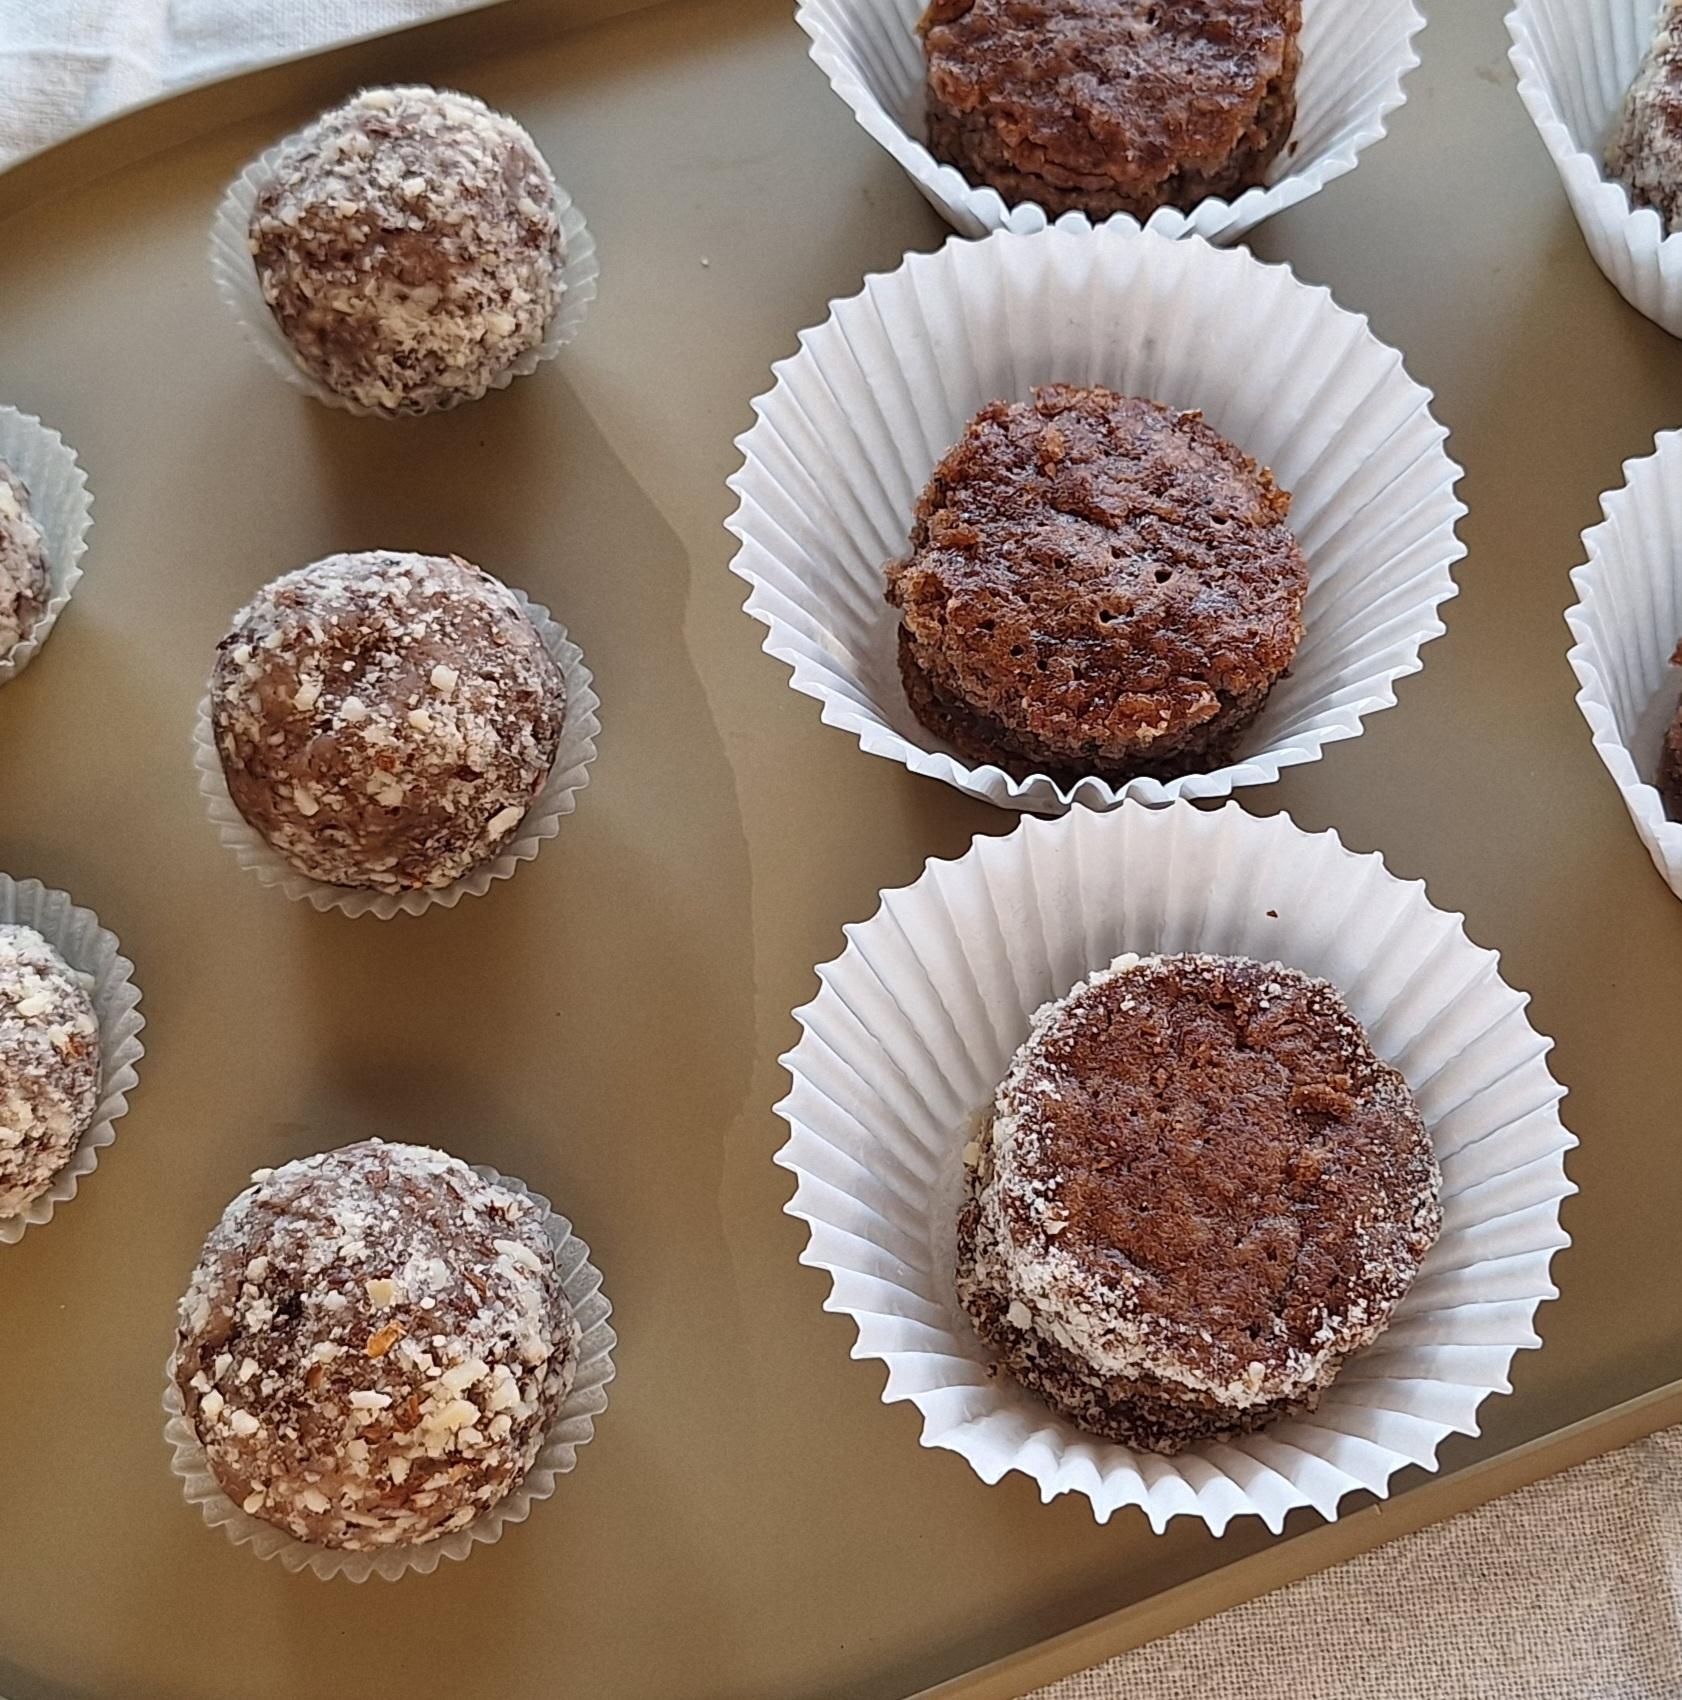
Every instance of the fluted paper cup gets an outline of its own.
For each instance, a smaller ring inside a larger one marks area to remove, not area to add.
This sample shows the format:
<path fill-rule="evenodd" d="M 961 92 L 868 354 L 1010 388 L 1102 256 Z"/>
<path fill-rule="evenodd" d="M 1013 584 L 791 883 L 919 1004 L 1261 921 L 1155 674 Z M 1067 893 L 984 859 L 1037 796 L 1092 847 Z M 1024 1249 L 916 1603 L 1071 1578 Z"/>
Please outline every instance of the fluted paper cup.
<path fill-rule="evenodd" d="M 1419 669 L 1421 647 L 1444 630 L 1437 608 L 1454 593 L 1458 475 L 1425 391 L 1358 318 L 1281 266 L 1191 240 L 1111 227 L 1087 233 L 999 234 L 910 258 L 894 273 L 872 276 L 774 370 L 775 387 L 753 403 L 758 422 L 738 441 L 744 464 L 729 482 L 740 500 L 728 526 L 741 542 L 732 569 L 752 587 L 745 608 L 769 629 L 763 648 L 792 668 L 794 688 L 819 700 L 824 722 L 851 731 L 866 749 L 1000 805 L 1049 813 L 1067 806 L 1222 796 L 1320 756 L 1326 743 L 1359 735 L 1364 715 L 1394 704 L 1394 680 Z M 919 490 L 979 407 L 1047 383 L 1097 384 L 1202 413 L 1292 492 L 1290 523 L 1309 565 L 1304 639 L 1228 766 L 1167 781 L 1139 777 L 1119 787 L 1089 776 L 1067 787 L 1042 774 L 1018 780 L 995 765 L 970 766 L 917 721 L 906 702 L 896 661 L 896 616 L 884 600 L 884 564 L 905 551 Z"/>
<path fill-rule="evenodd" d="M 15 1244 L 29 1228 L 50 1222 L 57 1207 L 75 1198 L 80 1182 L 96 1168 L 100 1151 L 116 1140 L 115 1124 L 128 1110 L 128 1095 L 138 1083 L 137 1066 L 145 1051 L 139 1036 L 145 1024 L 139 1010 L 140 991 L 133 981 L 133 964 L 121 954 L 119 941 L 90 910 L 76 906 L 65 893 L 49 889 L 34 879 L 16 880 L 0 873 L 0 923 L 27 926 L 40 933 L 66 963 L 84 979 L 99 1027 L 101 1062 L 99 1098 L 93 1118 L 68 1161 L 49 1186 L 19 1214 L 0 1217 L 0 1244 Z"/>
<path fill-rule="evenodd" d="M 606 1409 L 617 1337 L 608 1320 L 612 1310 L 587 1246 L 541 1194 L 485 1165 L 471 1165 L 482 1179 L 533 1199 L 546 1215 L 542 1226 L 555 1249 L 563 1290 L 582 1334 L 575 1378 L 530 1470 L 504 1499 L 466 1527 L 425 1542 L 356 1553 L 297 1540 L 275 1525 L 247 1514 L 220 1490 L 175 1381 L 173 1354 L 165 1368 L 165 1436 L 186 1501 L 199 1509 L 208 1527 L 220 1529 L 233 1545 L 249 1547 L 259 1559 L 277 1559 L 286 1571 L 359 1582 L 375 1577 L 390 1581 L 412 1572 L 430 1575 L 442 1561 L 465 1559 L 476 1546 L 497 1541 L 507 1526 L 525 1521 L 535 1503 L 554 1495 L 560 1477 L 575 1468 L 578 1450 L 593 1438 L 595 1420 Z"/>
<path fill-rule="evenodd" d="M 521 864 L 532 860 L 575 808 L 597 752 L 600 701 L 580 648 L 544 608 L 510 587 L 562 673 L 566 692 L 566 711 L 557 752 L 546 782 L 502 850 L 457 880 L 440 888 L 392 893 L 326 883 L 302 874 L 274 850 L 242 816 L 228 791 L 212 727 L 208 694 L 200 700 L 194 731 L 194 763 L 208 816 L 242 867 L 289 899 L 307 901 L 314 909 L 388 920 L 400 914 L 420 914 L 435 906 L 452 908 L 466 896 L 483 896 L 494 882 L 510 878 Z"/>
<path fill-rule="evenodd" d="M 0 650 L 0 687 L 18 675 L 41 650 L 83 574 L 81 564 L 91 523 L 91 502 L 85 473 L 60 435 L 34 417 L 9 406 L 0 406 L 0 458 L 28 489 L 30 509 L 42 531 L 47 558 L 48 594 L 46 605 L 26 635 L 8 649 Z"/>
<path fill-rule="evenodd" d="M 261 186 L 273 176 L 285 139 L 254 160 L 226 189 L 210 229 L 209 261 L 218 296 L 258 355 L 290 385 L 327 405 L 361 417 L 399 418 L 410 410 L 371 407 L 330 389 L 300 365 L 264 297 L 252 257 L 249 238 L 251 217 Z M 565 249 L 561 277 L 563 294 L 541 344 L 524 352 L 490 383 L 484 395 L 506 388 L 517 377 L 528 375 L 574 340 L 597 293 L 600 268 L 594 239 L 566 189 L 554 185 Z M 445 411 L 480 396 L 457 391 L 425 412 Z"/>
<path fill-rule="evenodd" d="M 1304 200 L 1355 166 L 1360 152 L 1384 134 L 1387 116 L 1404 101 L 1403 79 L 1419 62 L 1412 42 L 1425 21 L 1411 0 L 1304 0 L 1296 118 L 1289 141 L 1267 170 L 1265 182 L 1229 200 L 1210 195 L 1187 211 L 1164 207 L 1151 214 L 1146 226 L 1172 238 L 1191 232 L 1217 242 L 1233 241 L 1263 220 Z M 964 236 L 977 236 L 1002 228 L 1026 234 L 1048 227 L 1046 211 L 1032 201 L 1010 205 L 991 187 L 969 183 L 955 167 L 937 162 L 925 144 L 925 61 L 916 26 L 926 0 L 802 0 L 795 15 L 811 40 L 810 54 L 862 128 L 890 153 L 929 202 Z M 1055 221 L 1058 229 L 1092 229 L 1086 215 L 1073 211 Z M 1103 222 L 1137 226 L 1127 214 Z"/>
<path fill-rule="evenodd" d="M 1665 731 L 1682 702 L 1682 670 L 1670 663 L 1682 635 L 1682 432 L 1670 431 L 1657 437 L 1654 454 L 1624 463 L 1625 485 L 1601 498 L 1605 519 L 1582 534 L 1587 560 L 1571 574 L 1579 599 L 1565 617 L 1575 641 L 1568 657 L 1581 685 L 1576 699 L 1590 729 L 1594 746 L 1618 787 L 1637 832 L 1672 891 L 1682 897 L 1682 823 L 1669 818 L 1655 782 Z"/>
<path fill-rule="evenodd" d="M 1233 804 L 1212 813 L 1186 805 L 1026 820 L 1009 836 L 980 839 L 956 861 L 931 861 L 913 886 L 885 892 L 875 917 L 848 928 L 844 954 L 819 969 L 819 996 L 796 1014 L 804 1033 L 785 1061 L 793 1088 L 778 1108 L 791 1134 L 776 1160 L 798 1180 L 788 1211 L 810 1226 L 802 1261 L 831 1275 L 827 1308 L 853 1317 L 859 1335 L 852 1355 L 888 1365 L 884 1399 L 918 1406 L 924 1444 L 959 1452 L 989 1484 L 1016 1470 L 1033 1479 L 1043 1498 L 1079 1493 L 1100 1521 L 1136 1504 L 1159 1532 L 1173 1516 L 1199 1517 L 1217 1534 L 1236 1516 L 1258 1516 L 1276 1533 L 1293 1507 L 1312 1506 L 1329 1519 L 1357 1488 L 1383 1496 L 1404 1465 L 1432 1466 L 1447 1435 L 1477 1432 L 1477 1409 L 1491 1393 L 1506 1392 L 1513 1354 L 1539 1344 L 1533 1313 L 1553 1293 L 1548 1263 L 1568 1239 L 1558 1222 L 1569 1136 L 1525 997 L 1502 982 L 1495 954 L 1469 943 L 1459 917 L 1432 907 L 1421 884 L 1394 879 L 1377 855 L 1353 855 L 1330 833 L 1306 835 L 1286 817 L 1253 818 Z M 1443 1232 L 1387 1331 L 1345 1365 L 1312 1414 L 1167 1458 L 1085 1435 L 1003 1374 L 996 1375 L 956 1296 L 954 1263 L 964 1148 L 1040 1006 L 1127 952 L 1220 952 L 1279 962 L 1331 981 L 1414 1092 L 1443 1168 Z"/>
<path fill-rule="evenodd" d="M 1682 335 L 1682 235 L 1668 236 L 1656 210 L 1633 207 L 1625 187 L 1608 179 L 1603 158 L 1624 99 L 1658 24 L 1660 0 L 1521 0 L 1505 20 L 1512 40 L 1509 57 L 1518 77 L 1518 90 L 1556 167 L 1585 240 L 1599 268 L 1633 307 L 1674 335 Z"/>

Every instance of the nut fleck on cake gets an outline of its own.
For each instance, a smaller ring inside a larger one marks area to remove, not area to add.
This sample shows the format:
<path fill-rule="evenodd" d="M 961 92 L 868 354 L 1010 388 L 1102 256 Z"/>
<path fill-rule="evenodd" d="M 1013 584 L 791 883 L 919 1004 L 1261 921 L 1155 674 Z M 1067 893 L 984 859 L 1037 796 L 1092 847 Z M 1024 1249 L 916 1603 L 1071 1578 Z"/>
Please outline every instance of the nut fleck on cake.
<path fill-rule="evenodd" d="M 290 865 L 313 880 L 386 892 L 445 887 L 497 853 L 516 831 L 553 766 L 566 710 L 565 687 L 556 663 L 512 592 L 493 576 L 459 558 L 376 551 L 330 557 L 272 582 L 239 614 L 219 646 L 209 692 L 212 729 L 230 795 L 242 815 Z"/>
<path fill-rule="evenodd" d="M 0 462 L 0 660 L 28 635 L 44 610 L 48 599 L 49 573 L 44 534 L 31 508 L 28 489 L 4 462 Z"/>
<path fill-rule="evenodd" d="M 1087 1432 L 1160 1454 L 1254 1430 L 1284 1415 L 1311 1410 L 1349 1356 L 1375 1340 L 1406 1293 L 1440 1227 L 1439 1173 L 1431 1142 L 1403 1077 L 1376 1057 L 1359 1025 L 1332 986 L 1280 965 L 1228 956 L 1123 957 L 1041 1010 L 997 1094 L 990 1120 L 970 1151 L 958 1243 L 958 1296 L 984 1342 L 1013 1377 Z"/>
<path fill-rule="evenodd" d="M 211 1232 L 181 1305 L 173 1374 L 216 1482 L 235 1504 L 302 1541 L 355 1551 L 422 1543 L 469 1525 L 503 1500 L 531 1468 L 575 1375 L 580 1335 L 564 1296 L 540 1206 L 434 1149 L 372 1140 L 258 1172 Z"/>
<path fill-rule="evenodd" d="M 1208 196 L 1230 198 L 1262 181 L 1295 123 L 1301 0 L 934 0 L 920 24 L 927 64 L 927 142 L 935 157 L 956 168 L 972 183 L 993 187 L 1008 205 L 1033 201 L 1053 217 L 1076 210 L 1098 220 L 1122 212 L 1143 220 L 1161 206 L 1189 209 Z"/>
<path fill-rule="evenodd" d="M 289 138 L 257 194 L 248 232 L 261 291 L 300 368 L 330 390 L 370 409 L 396 414 L 423 413 L 481 395 L 525 353 L 541 344 L 563 293 L 564 244 L 555 182 L 534 141 L 519 124 L 465 95 L 420 86 L 368 89 Z"/>
<path fill-rule="evenodd" d="M 99 1028 L 92 1003 L 80 977 L 39 933 L 27 926 L 0 925 L 0 1218 L 18 1215 L 43 1193 L 70 1160 L 96 1114 L 101 1076 Z"/>
<path fill-rule="evenodd" d="M 888 566 L 888 601 L 900 611 L 899 666 L 909 705 L 920 722 L 971 762 L 994 764 L 1019 777 L 1041 772 L 1065 784 L 1090 774 L 1117 783 L 1142 774 L 1166 779 L 1223 765 L 1287 668 L 1300 641 L 1308 568 L 1287 522 L 1289 499 L 1270 474 L 1193 413 L 1098 388 L 1050 385 L 1024 403 L 998 401 L 982 409 L 938 466 L 917 504 L 908 556 Z"/>

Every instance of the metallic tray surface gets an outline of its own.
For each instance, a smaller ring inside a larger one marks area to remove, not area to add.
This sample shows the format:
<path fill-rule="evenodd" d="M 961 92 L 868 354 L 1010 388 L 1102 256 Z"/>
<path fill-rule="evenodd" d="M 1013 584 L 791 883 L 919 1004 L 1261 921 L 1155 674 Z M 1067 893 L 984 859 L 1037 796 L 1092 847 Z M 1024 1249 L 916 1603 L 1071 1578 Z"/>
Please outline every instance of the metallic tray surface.
<path fill-rule="evenodd" d="M 1293 1574 L 1292 1547 L 1246 1525 L 1218 1541 L 1183 1519 L 1158 1538 L 1132 1513 L 1100 1529 L 1076 1500 L 1044 1506 L 1021 1478 L 985 1488 L 958 1457 L 919 1449 L 914 1411 L 880 1404 L 881 1369 L 849 1362 L 850 1324 L 825 1313 L 773 1154 L 791 1011 L 878 893 L 1015 819 L 862 753 L 759 652 L 722 523 L 750 400 L 830 299 L 947 233 L 829 90 L 780 0 L 688 0 L 616 13 L 612 0 L 516 0 L 490 11 L 194 93 L 122 120 L 0 177 L 0 397 L 59 427 L 87 466 L 96 504 L 86 578 L 41 658 L 0 696 L 0 868 L 66 889 L 119 933 L 144 993 L 148 1052 L 131 1112 L 76 1201 L 0 1256 L 0 1422 L 9 1440 L 1 1501 L 0 1688 L 11 1700 L 392 1697 L 437 1691 L 750 1700 L 891 1700 L 1231 1566 L 1253 1593 Z M 1436 395 L 1471 510 L 1448 632 L 1363 737 L 1240 801 L 1340 835 L 1427 885 L 1533 998 L 1577 1135 L 1558 1300 L 1479 1436 L 1445 1446 L 1443 1468 L 1460 1472 L 1682 1377 L 1682 1292 L 1673 1278 L 1682 1166 L 1671 1058 L 1682 1017 L 1682 911 L 1651 868 L 1574 707 L 1561 610 L 1598 495 L 1682 413 L 1682 348 L 1625 307 L 1591 264 L 1507 72 L 1500 0 L 1433 4 L 1407 103 L 1355 172 L 1258 232 L 1254 246 L 1364 313 Z M 610 1406 L 574 1475 L 496 1546 L 394 1587 L 292 1578 L 205 1530 L 169 1475 L 159 1398 L 175 1303 L 204 1233 L 251 1168 L 369 1133 L 424 1139 L 521 1176 L 571 1214 L 605 1274 L 621 1339 Z M 575 817 L 515 880 L 453 910 L 385 923 L 320 915 L 259 888 L 219 845 L 195 794 L 190 729 L 213 645 L 233 610 L 268 576 L 333 550 L 381 545 L 461 551 L 547 603 L 581 643 L 603 699 L 601 753 Z M 212 293 L 204 237 L 223 183 L 272 137 L 361 81 L 405 77 L 465 85 L 529 124 L 600 241 L 603 285 L 580 340 L 557 362 L 484 403 L 420 422 L 355 421 L 287 390 L 246 348 Z"/>

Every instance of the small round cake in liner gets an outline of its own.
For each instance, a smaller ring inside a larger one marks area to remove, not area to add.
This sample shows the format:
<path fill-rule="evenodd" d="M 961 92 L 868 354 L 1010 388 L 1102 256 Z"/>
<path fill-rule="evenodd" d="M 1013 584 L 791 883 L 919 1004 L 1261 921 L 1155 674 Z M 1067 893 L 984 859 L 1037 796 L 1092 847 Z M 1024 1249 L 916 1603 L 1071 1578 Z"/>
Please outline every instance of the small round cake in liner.
<path fill-rule="evenodd" d="M 1355 166 L 1361 151 L 1384 134 L 1387 116 L 1404 101 L 1403 78 L 1419 63 L 1413 40 L 1425 23 L 1412 0 L 1304 0 L 1299 43 L 1302 62 L 1295 81 L 1297 114 L 1288 139 L 1259 183 L 1229 198 L 1210 194 L 1187 210 L 1161 206 L 1147 219 L 1147 227 L 1170 237 L 1193 233 L 1217 242 L 1234 241 L 1263 220 L 1306 199 Z M 969 181 L 955 166 L 939 162 L 927 147 L 926 66 L 918 25 L 926 0 L 802 0 L 795 15 L 812 42 L 811 56 L 864 130 L 889 152 L 924 196 L 960 234 L 974 237 L 1002 228 L 1027 234 L 1048 227 L 1047 212 L 1029 197 L 1009 204 L 994 187 Z M 1094 227 L 1085 212 L 1069 211 L 1056 220 L 1056 228 L 1080 231 Z M 1128 214 L 1120 211 L 1102 223 L 1136 225 Z"/>
<path fill-rule="evenodd" d="M 1565 617 L 1575 641 L 1568 657 L 1581 685 L 1576 700 L 1589 726 L 1595 748 L 1617 786 L 1638 835 L 1673 892 L 1682 897 L 1682 823 L 1662 792 L 1668 735 L 1682 712 L 1682 668 L 1674 661 L 1682 642 L 1682 431 L 1659 434 L 1653 454 L 1624 463 L 1625 484 L 1601 499 L 1605 518 L 1582 535 L 1587 561 L 1571 574 L 1579 599 Z"/>
<path fill-rule="evenodd" d="M 793 1088 L 778 1108 L 791 1133 L 776 1161 L 797 1177 L 789 1212 L 809 1225 L 802 1261 L 831 1275 L 826 1308 L 852 1316 L 859 1334 L 853 1355 L 887 1365 L 886 1399 L 919 1407 L 923 1444 L 958 1451 L 989 1484 L 1014 1469 L 1033 1479 L 1043 1498 L 1079 1493 L 1099 1520 L 1137 1504 L 1157 1531 L 1184 1514 L 1220 1533 L 1235 1516 L 1257 1516 L 1276 1532 L 1292 1508 L 1311 1505 L 1327 1518 L 1358 1488 L 1382 1496 L 1405 1465 L 1432 1467 L 1447 1435 L 1477 1432 L 1479 1405 L 1506 1390 L 1514 1353 L 1538 1345 L 1534 1312 L 1553 1293 L 1548 1264 L 1568 1239 L 1558 1223 L 1571 1138 L 1557 1114 L 1563 1092 L 1544 1062 L 1550 1044 L 1526 1020 L 1526 998 L 1501 981 L 1497 957 L 1467 940 L 1460 918 L 1433 908 L 1420 884 L 1395 880 L 1377 855 L 1353 855 L 1331 833 L 1303 834 L 1287 817 L 1253 818 L 1233 805 L 1209 813 L 1181 803 L 1164 809 L 1077 810 L 977 842 L 955 862 L 931 861 L 913 886 L 886 892 L 874 918 L 847 928 L 847 950 L 819 970 L 820 994 L 796 1014 L 804 1035 L 784 1060 Z M 1386 1330 L 1343 1364 L 1313 1412 L 1164 1457 L 1087 1434 L 997 1369 L 957 1298 L 958 1221 L 966 1184 L 965 1156 L 1039 1010 L 1118 958 L 1187 952 L 1275 962 L 1335 986 L 1378 1057 L 1406 1079 L 1440 1164 L 1442 1230 Z"/>
<path fill-rule="evenodd" d="M 1518 89 L 1557 170 L 1588 247 L 1600 269 L 1633 307 L 1674 335 L 1682 335 L 1682 232 L 1672 236 L 1652 206 L 1633 206 L 1628 190 L 1608 172 L 1607 155 L 1629 90 L 1654 39 L 1663 8 L 1659 0 L 1520 0 L 1506 18 L 1512 45 L 1509 56 L 1518 77 Z"/>
<path fill-rule="evenodd" d="M 510 586 L 512 597 L 529 620 L 561 673 L 566 703 L 556 754 L 547 778 L 521 819 L 492 855 L 446 886 L 387 891 L 333 883 L 306 875 L 285 858 L 245 819 L 231 796 L 218 751 L 208 695 L 200 701 L 194 736 L 194 760 L 209 816 L 240 865 L 289 898 L 307 901 L 317 910 L 390 919 L 399 914 L 419 914 L 436 905 L 453 908 L 464 896 L 483 896 L 495 881 L 510 878 L 521 864 L 534 859 L 544 842 L 558 834 L 563 818 L 574 811 L 596 755 L 600 702 L 580 649 L 544 609 Z"/>
<path fill-rule="evenodd" d="M 1289 501 L 1270 476 L 1198 416 L 1104 389 L 1037 385 L 1028 403 L 994 403 L 975 416 L 918 499 L 907 555 L 887 567 L 887 600 L 899 611 L 898 662 L 907 700 L 922 727 L 974 766 L 995 764 L 1021 780 L 1041 773 L 1070 788 L 1089 775 L 1119 787 L 1141 776 L 1170 780 L 1226 767 L 1300 645 L 1308 566 L 1287 521 Z"/>
<path fill-rule="evenodd" d="M 824 722 L 854 732 L 865 749 L 1003 806 L 1035 811 L 1222 796 L 1319 757 L 1329 742 L 1358 735 L 1365 715 L 1395 702 L 1394 680 L 1420 668 L 1422 646 L 1444 630 L 1438 608 L 1455 593 L 1459 476 L 1425 390 L 1408 378 L 1398 356 L 1328 295 L 1245 253 L 1109 226 L 1080 236 L 1058 231 L 957 241 L 867 281 L 775 369 L 776 385 L 754 403 L 757 422 L 739 441 L 744 463 L 730 481 L 739 502 L 727 525 L 741 542 L 732 569 L 751 586 L 745 609 L 769 629 L 763 648 L 792 668 L 794 688 L 819 700 Z M 1206 425 L 1263 468 L 1290 498 L 1285 520 L 1308 566 L 1296 654 L 1236 743 L 1202 771 L 1125 780 L 1018 770 L 964 757 L 913 712 L 901 675 L 897 613 L 886 601 L 888 563 L 906 556 L 921 493 L 973 418 L 992 402 L 1025 402 L 1042 386 L 1095 386 L 1203 415 Z"/>
<path fill-rule="evenodd" d="M 541 1195 L 488 1167 L 476 1164 L 471 1171 L 481 1180 L 534 1205 L 541 1214 L 541 1232 L 554 1250 L 558 1280 L 578 1332 L 574 1373 L 531 1465 L 502 1497 L 461 1527 L 450 1527 L 423 1540 L 355 1548 L 295 1538 L 285 1527 L 249 1513 L 222 1491 L 177 1383 L 177 1359 L 173 1352 L 166 1368 L 165 1437 L 173 1451 L 172 1466 L 188 1502 L 198 1507 L 209 1527 L 220 1528 L 232 1544 L 249 1547 L 259 1558 L 276 1559 L 291 1573 L 307 1570 L 322 1580 L 338 1577 L 357 1583 L 376 1576 L 389 1581 L 413 1571 L 429 1575 L 444 1559 L 464 1559 L 476 1545 L 497 1541 L 506 1525 L 526 1520 L 534 1503 L 553 1495 L 559 1477 L 575 1468 L 578 1450 L 593 1437 L 595 1420 L 606 1407 L 616 1336 L 608 1320 L 611 1310 L 587 1247 Z M 222 1377 L 238 1397 L 240 1370 L 231 1366 L 232 1378 Z M 400 1293 L 371 1295 L 380 1302 L 402 1303 Z M 400 1327 L 381 1331 L 400 1336 Z M 370 1339 L 369 1349 L 386 1342 Z"/>
<path fill-rule="evenodd" d="M 1187 212 L 1206 199 L 1232 200 L 1249 187 L 1260 187 L 1295 125 L 1302 0 L 1203 0 L 1163 8 L 1156 0 L 933 0 L 918 25 L 926 62 L 925 143 L 936 159 L 955 168 L 970 184 L 992 186 L 1006 203 L 1034 202 L 1053 218 L 1073 210 L 1096 222 L 1121 211 L 1142 222 L 1164 205 Z"/>
<path fill-rule="evenodd" d="M 1313 1409 L 1346 1361 L 1382 1334 L 1440 1229 L 1440 1175 L 1430 1138 L 1401 1074 L 1378 1059 L 1335 987 L 1277 962 L 1218 954 L 1125 955 L 1040 1009 L 965 1157 L 966 1182 L 957 1235 L 957 1296 L 1000 1367 L 1085 1432 L 1140 1450 L 1176 1456 L 1195 1443 L 1230 1439 Z"/>
<path fill-rule="evenodd" d="M 84 985 L 98 1026 L 99 1076 L 94 1110 L 73 1149 L 45 1187 L 16 1213 L 0 1216 L 0 1244 L 16 1243 L 29 1227 L 48 1223 L 57 1208 L 75 1197 L 80 1181 L 96 1169 L 100 1150 L 114 1142 L 117 1122 L 128 1110 L 128 1095 L 138 1083 L 137 1065 L 145 1051 L 139 1037 L 144 1021 L 139 1011 L 140 991 L 133 981 L 133 964 L 121 954 L 119 942 L 91 911 L 75 906 L 69 897 L 31 880 L 16 881 L 0 873 L 0 925 L 26 927 L 39 934 Z"/>
<path fill-rule="evenodd" d="M 7 406 L 0 406 L 0 464 L 7 468 L 21 490 L 10 487 L 0 494 L 0 500 L 22 510 L 11 523 L 23 522 L 40 531 L 39 554 L 46 580 L 29 599 L 29 613 L 22 636 L 14 640 L 9 628 L 0 640 L 0 687 L 18 675 L 41 650 L 82 576 L 81 563 L 91 522 L 91 502 L 85 474 L 61 436 L 34 417 Z"/>
<path fill-rule="evenodd" d="M 245 169 L 226 191 L 211 227 L 209 250 L 211 267 L 218 294 L 260 356 L 291 385 L 324 403 L 362 417 L 394 417 L 446 410 L 504 387 L 552 358 L 577 336 L 597 289 L 600 270 L 594 240 L 567 191 L 555 183 L 547 161 L 533 148 L 535 167 L 551 186 L 563 252 L 558 277 L 560 296 L 540 341 L 525 349 L 485 381 L 420 399 L 358 397 L 331 386 L 296 353 L 267 299 L 254 262 L 252 220 L 261 195 L 279 171 L 300 131 L 276 144 Z M 355 99 L 437 94 L 425 89 L 367 90 Z M 464 101 L 496 123 L 515 123 L 464 97 L 439 96 Z"/>

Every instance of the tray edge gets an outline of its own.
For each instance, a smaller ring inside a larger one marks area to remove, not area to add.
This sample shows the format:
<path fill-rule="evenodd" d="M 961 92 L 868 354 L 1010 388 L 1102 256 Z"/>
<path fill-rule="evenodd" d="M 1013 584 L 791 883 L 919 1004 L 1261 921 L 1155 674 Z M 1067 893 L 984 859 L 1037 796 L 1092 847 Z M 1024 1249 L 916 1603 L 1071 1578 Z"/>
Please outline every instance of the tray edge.
<path fill-rule="evenodd" d="M 1682 1422 L 1682 1379 L 1493 1456 L 1423 1483 L 1408 1492 L 1216 1568 L 1203 1575 L 911 1695 L 905 1700 L 1013 1700 L 1235 1607 L 1277 1591 L 1400 1538 L 1414 1534 Z"/>

